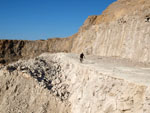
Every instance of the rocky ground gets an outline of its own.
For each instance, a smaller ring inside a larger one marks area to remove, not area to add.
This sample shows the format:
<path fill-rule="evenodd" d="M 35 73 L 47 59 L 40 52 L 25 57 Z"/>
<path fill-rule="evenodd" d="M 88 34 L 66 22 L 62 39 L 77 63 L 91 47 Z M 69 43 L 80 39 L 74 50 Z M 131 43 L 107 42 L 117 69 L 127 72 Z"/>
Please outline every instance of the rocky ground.
<path fill-rule="evenodd" d="M 95 56 L 87 56 L 83 63 L 79 62 L 79 54 L 71 54 L 61 53 L 53 54 L 45 53 L 35 58 L 28 60 L 20 60 L 17 62 L 6 66 L 0 67 L 0 113 L 149 113 L 150 109 L 150 89 L 149 85 L 150 81 L 150 66 L 147 64 L 132 62 L 125 59 L 121 59 L 112 57 L 111 58 Z"/>

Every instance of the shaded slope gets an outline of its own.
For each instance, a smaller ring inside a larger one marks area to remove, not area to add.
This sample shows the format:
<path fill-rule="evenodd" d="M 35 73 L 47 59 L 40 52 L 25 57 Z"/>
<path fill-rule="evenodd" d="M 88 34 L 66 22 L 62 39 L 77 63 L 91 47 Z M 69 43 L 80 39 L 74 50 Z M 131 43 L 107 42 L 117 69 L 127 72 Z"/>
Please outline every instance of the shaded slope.
<path fill-rule="evenodd" d="M 52 53 L 63 52 L 70 52 L 72 47 L 73 39 L 75 36 L 76 38 L 76 34 L 68 38 L 57 38 L 45 40 L 30 41 L 20 40 L 0 40 L 0 64 L 6 64 L 15 61 L 19 60 L 21 58 L 26 58 L 24 59 L 32 58 L 41 54 L 41 53 L 48 52 Z"/>

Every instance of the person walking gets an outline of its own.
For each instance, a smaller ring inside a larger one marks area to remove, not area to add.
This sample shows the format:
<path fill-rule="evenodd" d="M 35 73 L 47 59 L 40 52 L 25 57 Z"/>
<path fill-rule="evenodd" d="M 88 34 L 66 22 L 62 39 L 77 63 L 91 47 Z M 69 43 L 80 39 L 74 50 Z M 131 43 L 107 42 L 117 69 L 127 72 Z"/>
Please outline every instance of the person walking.
<path fill-rule="evenodd" d="M 83 62 L 83 58 L 85 58 L 84 54 L 82 52 L 80 55 L 80 62 L 82 63 Z"/>

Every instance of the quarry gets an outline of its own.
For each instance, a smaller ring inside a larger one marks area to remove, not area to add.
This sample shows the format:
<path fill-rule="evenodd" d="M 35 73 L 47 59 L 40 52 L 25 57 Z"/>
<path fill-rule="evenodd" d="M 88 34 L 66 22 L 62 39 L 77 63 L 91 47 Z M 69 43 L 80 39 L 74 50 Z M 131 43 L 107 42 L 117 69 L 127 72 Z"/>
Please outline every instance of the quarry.
<path fill-rule="evenodd" d="M 32 41 L 16 40 L 0 40 L 0 113 L 150 113 L 150 34 L 150 0 L 118 0 L 112 4 L 100 15 L 89 16 L 82 26 L 80 28 L 78 32 L 70 37 L 64 38 L 57 38 L 53 39 Z M 82 51 L 85 55 L 85 58 L 81 64 L 79 56 Z"/>

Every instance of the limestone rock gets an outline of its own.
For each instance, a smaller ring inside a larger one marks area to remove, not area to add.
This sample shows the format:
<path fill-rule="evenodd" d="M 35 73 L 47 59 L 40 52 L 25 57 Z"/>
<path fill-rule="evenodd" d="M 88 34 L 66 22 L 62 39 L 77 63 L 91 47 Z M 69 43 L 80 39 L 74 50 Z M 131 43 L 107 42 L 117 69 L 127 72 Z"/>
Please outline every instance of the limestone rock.
<path fill-rule="evenodd" d="M 75 53 L 81 53 L 82 51 L 88 54 L 90 54 L 102 56 L 106 56 L 111 57 L 109 56 L 124 58 L 134 61 L 149 63 L 150 61 L 150 44 L 148 43 L 150 38 L 150 24 L 149 20 L 150 8 L 150 1 L 148 0 L 117 0 L 119 1 L 115 2 L 108 7 L 102 14 L 102 15 L 90 17 L 85 21 L 86 24 L 81 27 L 78 33 L 78 37 L 74 39 L 73 46 L 71 51 Z"/>
<path fill-rule="evenodd" d="M 0 113 L 28 112 L 41 113 L 93 113 L 149 113 L 150 104 L 150 90 L 149 85 L 150 81 L 149 76 L 150 69 L 148 66 L 144 67 L 138 64 L 135 65 L 122 59 L 118 59 L 101 57 L 101 59 L 96 56 L 86 56 L 86 60 L 81 63 L 80 62 L 77 54 L 67 54 L 63 53 L 51 54 L 45 53 L 37 57 L 29 60 L 19 60 L 18 62 L 4 66 L 0 70 Z"/>

